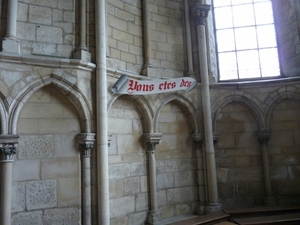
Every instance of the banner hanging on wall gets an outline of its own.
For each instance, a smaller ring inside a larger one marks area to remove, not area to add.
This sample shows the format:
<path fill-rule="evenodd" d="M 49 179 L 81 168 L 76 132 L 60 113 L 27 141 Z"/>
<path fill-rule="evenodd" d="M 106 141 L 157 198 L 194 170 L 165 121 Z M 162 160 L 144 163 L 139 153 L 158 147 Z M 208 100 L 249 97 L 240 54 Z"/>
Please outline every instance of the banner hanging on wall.
<path fill-rule="evenodd" d="M 145 95 L 162 93 L 171 92 L 182 90 L 184 90 L 190 92 L 197 84 L 196 80 L 192 78 L 188 77 L 177 78 L 164 80 L 136 80 L 128 78 L 126 75 L 121 75 L 121 76 L 117 81 L 112 87 L 112 91 L 116 93 L 122 94 L 139 95 Z"/>

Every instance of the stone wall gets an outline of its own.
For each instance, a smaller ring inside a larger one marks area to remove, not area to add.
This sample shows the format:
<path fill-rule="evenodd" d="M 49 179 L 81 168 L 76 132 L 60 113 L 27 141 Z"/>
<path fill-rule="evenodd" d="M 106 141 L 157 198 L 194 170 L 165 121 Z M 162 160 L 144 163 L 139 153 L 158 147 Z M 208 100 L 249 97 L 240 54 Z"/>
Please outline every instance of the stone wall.
<path fill-rule="evenodd" d="M 170 1 L 164 0 L 159 2 L 149 1 L 150 20 L 149 24 L 150 30 L 149 36 L 151 48 L 151 63 L 155 70 L 155 77 L 180 77 L 186 69 L 186 56 L 184 40 L 183 36 L 185 32 L 183 25 L 184 25 L 183 3 L 180 1 Z M 144 63 L 144 50 L 145 43 L 143 29 L 144 25 L 142 19 L 142 1 L 132 0 L 134 1 L 125 1 L 118 0 L 116 1 L 107 1 L 107 24 L 108 54 L 109 58 L 107 67 L 116 69 L 121 68 L 135 73 L 140 74 Z"/>
<path fill-rule="evenodd" d="M 272 189 L 272 195 L 276 203 L 281 205 L 296 204 L 300 197 L 298 193 L 295 193 L 299 184 L 299 145 L 298 141 L 299 127 L 299 120 L 296 115 L 299 109 L 300 92 L 298 82 L 289 81 L 291 82 L 275 82 L 239 85 L 239 88 L 235 85 L 217 85 L 212 88 L 213 104 L 213 121 L 215 132 L 219 135 L 218 142 L 215 147 L 217 164 L 220 199 L 224 207 L 251 206 L 266 204 L 264 198 L 265 194 L 264 183 L 262 152 L 258 136 L 258 131 L 269 131 L 271 136 L 267 140 L 270 170 L 270 178 Z"/>
<path fill-rule="evenodd" d="M 300 5 L 299 1 L 295 0 L 281 0 L 277 1 L 273 1 L 276 29 L 278 38 L 279 54 L 281 61 L 281 67 L 283 75 L 288 77 L 293 76 L 299 76 L 300 74 L 299 59 L 300 61 L 300 42 L 299 38 L 300 30 Z"/>
<path fill-rule="evenodd" d="M 71 0 L 62 1 L 49 1 L 45 0 L 43 1 L 18 1 L 18 14 L 17 33 L 17 37 L 20 41 L 23 54 L 30 54 L 45 55 L 70 58 L 75 47 L 75 27 L 76 23 L 75 18 L 75 1 Z"/>
<path fill-rule="evenodd" d="M 81 218 L 80 214 L 81 208 L 80 160 L 79 148 L 76 145 L 76 136 L 80 131 L 80 127 L 79 118 L 74 107 L 57 89 L 49 86 L 37 91 L 27 102 L 21 111 L 18 123 L 19 145 L 19 150 L 14 163 L 13 170 L 12 211 L 12 224 L 50 224 L 57 223 L 80 224 Z"/>
<path fill-rule="evenodd" d="M 141 224 L 146 220 L 147 216 L 149 201 L 148 176 L 146 159 L 147 157 L 147 151 L 140 136 L 143 134 L 143 130 L 141 113 L 134 102 L 125 97 L 121 97 L 114 102 L 109 111 L 109 132 L 112 136 L 112 140 L 109 149 L 109 174 L 110 196 L 110 208 L 111 224 L 115 225 L 120 224 Z"/>

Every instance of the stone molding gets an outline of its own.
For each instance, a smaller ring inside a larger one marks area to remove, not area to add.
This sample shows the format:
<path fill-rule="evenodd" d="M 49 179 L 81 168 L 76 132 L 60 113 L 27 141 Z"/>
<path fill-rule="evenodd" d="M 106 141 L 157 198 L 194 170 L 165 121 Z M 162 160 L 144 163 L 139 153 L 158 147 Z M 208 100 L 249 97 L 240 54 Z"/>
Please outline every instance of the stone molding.
<path fill-rule="evenodd" d="M 78 133 L 79 140 L 79 144 L 82 156 L 91 156 L 91 152 L 94 146 L 95 140 L 95 133 L 80 133 L 79 135 Z"/>
<path fill-rule="evenodd" d="M 193 9 L 192 14 L 194 18 L 195 24 L 196 26 L 203 25 L 205 26 L 206 24 L 206 19 L 210 10 L 211 6 L 208 4 L 195 3 Z"/>
<path fill-rule="evenodd" d="M 0 135 L 0 161 L 3 162 L 10 162 L 14 161 L 14 157 L 17 152 L 17 148 L 19 136 L 17 135 Z"/>
<path fill-rule="evenodd" d="M 145 142 L 149 147 L 149 150 L 147 151 L 155 151 L 155 149 L 156 145 L 160 143 L 161 139 L 163 134 L 161 133 L 144 133 L 143 136 L 143 138 Z"/>
<path fill-rule="evenodd" d="M 263 131 L 258 131 L 257 134 L 259 143 L 263 146 L 263 145 L 267 145 L 271 135 L 271 132 L 266 130 L 261 130 Z"/>

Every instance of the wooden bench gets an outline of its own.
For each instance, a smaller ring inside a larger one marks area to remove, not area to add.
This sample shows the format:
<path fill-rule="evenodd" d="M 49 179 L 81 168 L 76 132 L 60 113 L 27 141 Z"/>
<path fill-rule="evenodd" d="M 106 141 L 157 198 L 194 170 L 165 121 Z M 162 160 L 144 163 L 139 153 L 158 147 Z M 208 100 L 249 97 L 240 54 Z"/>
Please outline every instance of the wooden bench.
<path fill-rule="evenodd" d="M 222 222 L 223 221 L 229 221 L 230 218 L 228 214 L 220 212 L 221 213 L 213 213 L 205 215 L 203 215 L 188 219 L 176 222 L 170 223 L 167 224 L 169 225 L 210 225 Z"/>
<path fill-rule="evenodd" d="M 285 214 L 275 215 L 269 216 L 251 217 L 247 218 L 243 218 L 233 219 L 233 223 L 234 222 L 240 225 L 267 225 L 265 224 L 272 225 L 270 224 L 279 225 L 299 225 L 300 223 L 300 213 L 289 213 Z"/>
<path fill-rule="evenodd" d="M 290 213 L 299 213 L 300 211 L 300 205 L 296 205 L 298 206 L 260 206 L 248 208 L 227 209 L 225 209 L 221 210 L 226 214 L 230 214 L 230 217 L 234 219 L 235 218 L 249 217 L 254 216 L 254 217 L 261 216 L 268 216 L 281 214 Z"/>

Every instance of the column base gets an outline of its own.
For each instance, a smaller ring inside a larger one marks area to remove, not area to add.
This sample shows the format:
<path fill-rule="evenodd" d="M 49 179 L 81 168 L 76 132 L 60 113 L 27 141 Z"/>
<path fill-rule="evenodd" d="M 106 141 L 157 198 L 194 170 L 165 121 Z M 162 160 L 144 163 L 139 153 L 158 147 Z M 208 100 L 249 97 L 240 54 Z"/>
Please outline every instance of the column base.
<path fill-rule="evenodd" d="M 2 52 L 4 52 L 20 54 L 20 44 L 19 40 L 13 37 L 5 37 L 2 42 Z"/>
<path fill-rule="evenodd" d="M 267 206 L 273 206 L 277 205 L 275 199 L 272 197 L 266 197 L 264 200 L 264 204 Z"/>
<path fill-rule="evenodd" d="M 197 206 L 196 211 L 197 209 L 197 214 L 200 215 L 204 215 L 206 212 L 206 207 L 205 203 L 199 203 Z"/>
<path fill-rule="evenodd" d="M 82 49 L 80 49 L 76 50 L 73 54 L 73 56 L 75 59 L 79 59 L 86 62 L 91 62 L 91 53 L 86 50 Z"/>
<path fill-rule="evenodd" d="M 206 205 L 206 213 L 209 213 L 207 214 L 217 212 L 221 212 L 222 208 L 222 204 L 220 203 L 208 203 L 210 204 Z"/>
<path fill-rule="evenodd" d="M 158 210 L 152 210 L 148 212 L 147 224 L 150 225 L 162 225 L 161 223 L 162 221 L 161 216 Z"/>

